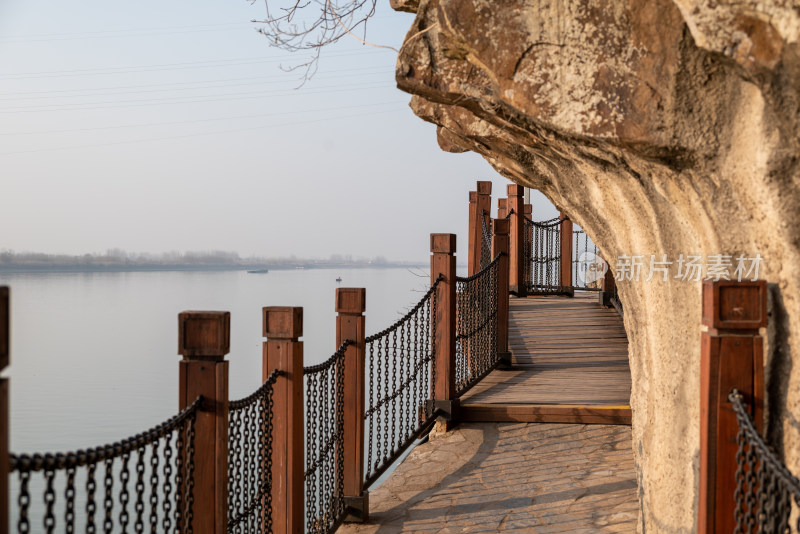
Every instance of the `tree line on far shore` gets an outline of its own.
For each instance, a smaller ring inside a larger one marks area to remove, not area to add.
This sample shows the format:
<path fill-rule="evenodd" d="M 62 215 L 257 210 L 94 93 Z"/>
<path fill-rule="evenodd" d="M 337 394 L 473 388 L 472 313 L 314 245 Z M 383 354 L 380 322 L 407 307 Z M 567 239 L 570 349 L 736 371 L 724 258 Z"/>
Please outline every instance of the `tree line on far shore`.
<path fill-rule="evenodd" d="M 117 270 L 236 270 L 310 268 L 377 267 L 405 267 L 418 265 L 413 262 L 391 262 L 382 257 L 370 258 L 354 258 L 348 255 L 333 255 L 326 259 L 316 259 L 300 258 L 294 256 L 273 258 L 250 257 L 242 258 L 237 252 L 223 251 L 180 252 L 175 251 L 157 254 L 143 253 L 129 253 L 119 249 L 112 249 L 102 253 L 76 255 L 52 254 L 33 252 L 16 252 L 8 250 L 0 251 L 0 271 L 94 271 Z"/>

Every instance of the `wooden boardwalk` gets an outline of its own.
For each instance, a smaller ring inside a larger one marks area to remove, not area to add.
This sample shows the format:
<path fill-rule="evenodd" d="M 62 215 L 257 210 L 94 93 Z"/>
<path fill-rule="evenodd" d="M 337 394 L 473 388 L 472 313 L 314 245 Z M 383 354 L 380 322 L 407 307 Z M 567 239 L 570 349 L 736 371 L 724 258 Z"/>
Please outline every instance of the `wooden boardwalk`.
<path fill-rule="evenodd" d="M 509 347 L 512 354 L 511 369 L 495 369 L 461 398 L 461 419 L 465 421 L 579 423 L 630 424 L 630 398 L 631 382 L 627 351 L 628 343 L 622 320 L 616 310 L 597 305 L 597 295 L 593 293 L 577 293 L 574 298 L 548 296 L 511 299 L 509 317 Z"/>
<path fill-rule="evenodd" d="M 597 305 L 595 294 L 578 294 L 574 297 L 535 297 L 510 300 L 509 336 L 512 364 L 509 369 L 495 369 L 461 398 L 460 424 L 452 432 L 434 433 L 428 442 L 416 447 L 383 484 L 370 491 L 370 521 L 366 524 L 341 526 L 339 534 L 389 534 L 407 532 L 446 534 L 454 532 L 636 532 L 638 504 L 631 440 L 629 396 L 631 384 L 625 329 L 617 312 Z"/>

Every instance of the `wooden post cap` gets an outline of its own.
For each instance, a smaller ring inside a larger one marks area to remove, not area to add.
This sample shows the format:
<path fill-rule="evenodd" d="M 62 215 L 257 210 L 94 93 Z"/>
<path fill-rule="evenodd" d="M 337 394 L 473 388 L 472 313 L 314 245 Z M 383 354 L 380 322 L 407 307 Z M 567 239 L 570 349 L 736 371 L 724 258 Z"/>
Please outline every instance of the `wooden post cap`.
<path fill-rule="evenodd" d="M 303 307 L 283 307 L 273 306 L 263 308 L 263 336 L 272 339 L 287 339 L 296 340 L 303 335 Z"/>
<path fill-rule="evenodd" d="M 0 372 L 9 365 L 10 343 L 10 337 L 9 288 L 5 286 L 0 287 Z"/>
<path fill-rule="evenodd" d="M 432 253 L 443 253 L 452 254 L 456 252 L 456 234 L 430 234 L 430 241 L 431 247 L 430 249 Z"/>
<path fill-rule="evenodd" d="M 498 201 L 498 208 L 502 210 L 507 208 L 508 199 L 506 198 L 499 198 Z"/>
<path fill-rule="evenodd" d="M 702 288 L 703 314 L 702 324 L 715 329 L 746 330 L 756 330 L 767 325 L 767 284 L 764 280 L 748 281 L 704 280 Z"/>
<path fill-rule="evenodd" d="M 524 193 L 524 187 L 517 184 L 509 184 L 507 187 L 507 197 L 521 197 Z"/>
<path fill-rule="evenodd" d="M 365 296 L 366 292 L 365 288 L 336 288 L 336 295 L 335 312 L 343 314 L 350 314 L 359 315 L 365 312 Z"/>
<path fill-rule="evenodd" d="M 209 357 L 223 359 L 230 349 L 230 312 L 216 311 L 185 311 L 179 314 L 179 329 L 178 354 L 182 355 L 187 358 L 198 357 Z"/>
<path fill-rule="evenodd" d="M 532 204 L 524 204 L 523 211 L 524 214 L 529 216 L 532 215 Z"/>
<path fill-rule="evenodd" d="M 510 231 L 510 220 L 506 219 L 493 219 L 493 231 L 495 235 L 508 235 Z"/>
<path fill-rule="evenodd" d="M 469 203 L 477 203 L 477 199 L 478 195 L 477 191 L 470 191 L 469 194 Z"/>
<path fill-rule="evenodd" d="M 484 195 L 491 195 L 492 187 L 492 181 L 477 181 L 477 194 Z"/>

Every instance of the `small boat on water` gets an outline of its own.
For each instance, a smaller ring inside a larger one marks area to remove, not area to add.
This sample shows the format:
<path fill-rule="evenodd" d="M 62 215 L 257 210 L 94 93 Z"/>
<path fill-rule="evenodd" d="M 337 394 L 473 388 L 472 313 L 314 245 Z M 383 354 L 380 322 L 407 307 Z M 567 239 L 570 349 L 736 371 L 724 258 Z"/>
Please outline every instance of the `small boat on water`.
<path fill-rule="evenodd" d="M 269 272 L 268 269 L 255 269 L 253 270 L 249 270 L 246 272 L 253 274 L 264 274 Z"/>
<path fill-rule="evenodd" d="M 338 283 L 342 282 L 342 278 L 340 276 L 336 278 L 336 282 Z"/>

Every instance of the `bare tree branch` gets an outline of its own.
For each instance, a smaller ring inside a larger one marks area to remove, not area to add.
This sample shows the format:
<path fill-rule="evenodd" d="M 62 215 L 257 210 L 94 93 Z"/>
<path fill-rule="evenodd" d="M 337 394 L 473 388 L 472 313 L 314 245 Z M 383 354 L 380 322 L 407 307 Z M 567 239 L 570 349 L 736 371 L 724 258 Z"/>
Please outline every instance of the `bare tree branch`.
<path fill-rule="evenodd" d="M 345 36 L 349 35 L 368 45 L 398 51 L 391 47 L 366 42 L 367 21 L 375 14 L 377 0 L 264 0 L 266 11 L 266 18 L 252 20 L 252 22 L 265 25 L 257 31 L 269 39 L 271 45 L 290 52 L 309 52 L 310 56 L 307 61 L 284 69 L 290 71 L 303 71 L 302 78 L 304 82 L 311 78 L 316 71 L 322 47 L 335 43 Z M 354 33 L 359 30 L 365 37 L 359 37 Z"/>

